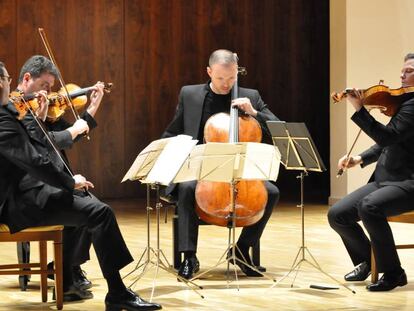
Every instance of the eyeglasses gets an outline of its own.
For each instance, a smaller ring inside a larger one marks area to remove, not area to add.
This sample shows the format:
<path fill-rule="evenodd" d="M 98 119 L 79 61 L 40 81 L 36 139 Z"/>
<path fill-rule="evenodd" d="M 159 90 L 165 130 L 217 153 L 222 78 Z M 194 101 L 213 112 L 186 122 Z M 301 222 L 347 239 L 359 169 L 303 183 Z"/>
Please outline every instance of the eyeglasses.
<path fill-rule="evenodd" d="M 8 82 L 10 84 L 12 80 L 13 79 L 9 76 L 4 75 L 0 75 L 1 78 L 5 78 Z"/>

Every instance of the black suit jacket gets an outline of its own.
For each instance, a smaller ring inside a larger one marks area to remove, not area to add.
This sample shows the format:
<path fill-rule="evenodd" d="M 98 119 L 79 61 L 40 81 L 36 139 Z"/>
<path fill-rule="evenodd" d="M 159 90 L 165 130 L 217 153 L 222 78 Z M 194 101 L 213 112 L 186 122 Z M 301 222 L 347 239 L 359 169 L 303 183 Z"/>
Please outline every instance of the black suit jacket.
<path fill-rule="evenodd" d="M 208 91 L 205 84 L 201 84 L 197 85 L 190 85 L 182 87 L 179 96 L 179 101 L 174 118 L 162 135 L 163 138 L 184 134 L 191 136 L 196 140 L 198 135 L 203 111 L 204 101 Z M 245 97 L 249 98 L 254 109 L 258 111 L 256 118 L 262 129 L 262 142 L 271 141 L 271 136 L 267 127 L 266 121 L 275 120 L 279 120 L 266 106 L 257 90 L 239 87 L 239 97 Z M 176 186 L 173 184 L 165 189 L 165 195 L 170 195 Z"/>
<path fill-rule="evenodd" d="M 19 184 L 20 194 L 20 203 L 26 205 L 31 208 L 35 207 L 38 209 L 44 208 L 50 198 L 58 199 L 59 198 L 64 200 L 61 202 L 68 202 L 69 197 L 62 198 L 68 195 L 68 192 L 48 184 L 27 173 L 22 179 Z M 52 148 L 50 144 L 45 138 L 36 122 L 31 115 L 28 114 L 22 121 L 30 137 L 38 143 L 37 148 L 42 150 L 42 152 L 48 154 L 56 167 L 63 171 L 67 171 L 62 161 Z M 60 151 L 62 156 L 68 167 L 69 167 L 69 163 L 63 149 L 66 149 L 72 147 L 73 143 L 78 140 L 80 136 L 76 137 L 73 141 L 71 134 L 66 129 L 72 125 L 63 119 L 61 119 L 53 123 L 48 123 L 46 124 L 50 137 Z M 82 114 L 82 118 L 86 121 L 91 129 L 97 126 L 96 122 L 92 116 L 86 112 Z"/>
<path fill-rule="evenodd" d="M 30 138 L 24 127 L 16 118 L 16 112 L 8 109 L 4 106 L 0 106 L 0 218 L 9 225 L 11 232 L 15 232 L 32 225 L 37 216 L 37 209 L 20 203 L 21 195 L 20 184 L 23 176 L 27 173 L 37 179 L 57 188 L 62 189 L 70 193 L 73 193 L 74 183 L 73 178 L 54 165 L 49 154 L 40 152 L 39 141 Z"/>
<path fill-rule="evenodd" d="M 375 181 L 383 185 L 392 185 L 397 186 L 407 191 L 414 192 L 414 97 L 401 105 L 397 113 L 392 117 L 387 125 L 381 124 L 372 117 L 364 107 L 352 116 L 352 120 L 369 136 L 377 143 L 361 154 L 363 162 L 361 166 L 365 166 L 377 161 L 375 171 L 370 181 Z"/>
<path fill-rule="evenodd" d="M 162 135 L 163 138 L 175 136 L 181 134 L 185 134 L 191 136 L 196 140 L 198 135 L 203 111 L 204 101 L 208 91 L 207 92 L 206 84 L 200 84 L 198 85 L 190 85 L 182 87 L 179 96 L 179 101 L 174 118 Z M 245 97 L 249 98 L 254 109 L 258 111 L 256 118 L 259 122 L 261 126 L 264 140 L 269 139 L 270 134 L 265 121 L 274 120 L 279 120 L 266 106 L 257 90 L 239 87 L 239 97 Z"/>

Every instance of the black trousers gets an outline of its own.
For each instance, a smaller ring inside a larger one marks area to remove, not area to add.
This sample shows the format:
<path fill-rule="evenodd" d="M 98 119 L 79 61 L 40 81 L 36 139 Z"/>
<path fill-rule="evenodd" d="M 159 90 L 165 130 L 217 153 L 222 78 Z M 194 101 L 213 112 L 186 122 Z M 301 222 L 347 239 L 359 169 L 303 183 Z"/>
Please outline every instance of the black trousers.
<path fill-rule="evenodd" d="M 371 245 L 373 249 L 379 272 L 383 272 L 392 271 L 399 268 L 401 264 L 396 249 L 392 231 L 386 218 L 389 216 L 397 215 L 414 209 L 413 199 L 413 195 L 399 187 L 395 186 L 381 186 L 375 182 L 371 182 L 351 193 L 335 204 L 328 210 L 328 218 L 330 225 L 341 237 L 354 265 L 364 262 L 370 263 Z M 369 240 L 362 228 L 357 222 L 361 220 L 369 235 Z"/>
<path fill-rule="evenodd" d="M 197 249 L 198 232 L 199 220 L 195 210 L 195 193 L 196 181 L 191 181 L 189 182 L 181 183 L 177 185 L 178 191 L 178 200 L 177 204 L 178 208 L 178 239 L 179 243 L 178 248 L 179 252 L 190 251 L 196 251 Z M 279 199 L 279 190 L 275 185 L 269 182 L 264 182 L 268 193 L 268 198 L 263 217 L 256 223 L 250 226 L 243 228 L 237 243 L 247 246 L 253 246 L 258 242 L 271 215 L 274 207 L 277 203 Z"/>
<path fill-rule="evenodd" d="M 69 228 L 86 228 L 93 244 L 104 278 L 111 275 L 133 261 L 133 259 L 127 247 L 120 231 L 114 214 L 111 208 L 106 204 L 100 201 L 93 195 L 88 196 L 82 192 L 76 191 L 72 203 L 64 203 L 68 201 L 57 199 L 50 199 L 42 212 L 42 222 L 36 222 L 36 225 L 63 225 Z M 63 241 L 63 250 L 64 270 L 67 271 L 71 268 L 76 259 L 76 249 L 79 243 L 73 230 L 64 230 Z"/>
<path fill-rule="evenodd" d="M 79 227 L 65 227 L 64 231 L 64 235 L 67 235 L 69 240 L 77 241 L 76 245 L 74 245 L 73 250 L 72 262 L 73 266 L 79 266 L 83 264 L 90 259 L 90 255 L 89 251 L 92 244 L 92 238 L 90 232 L 86 226 L 81 226 Z"/>

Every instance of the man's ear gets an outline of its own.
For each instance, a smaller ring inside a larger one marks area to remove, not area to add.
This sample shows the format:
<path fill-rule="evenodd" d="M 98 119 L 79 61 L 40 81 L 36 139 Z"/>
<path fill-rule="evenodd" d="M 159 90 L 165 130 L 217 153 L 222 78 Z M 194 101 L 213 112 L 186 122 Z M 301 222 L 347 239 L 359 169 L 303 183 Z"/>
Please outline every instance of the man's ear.
<path fill-rule="evenodd" d="M 212 71 L 210 67 L 208 65 L 206 68 L 207 73 L 211 79 L 211 73 Z"/>
<path fill-rule="evenodd" d="M 3 101 L 2 103 L 3 97 L 3 89 L 4 87 L 2 79 L 0 82 L 0 106 L 3 105 Z"/>
<path fill-rule="evenodd" d="M 24 73 L 23 77 L 23 81 L 29 81 L 31 78 L 31 74 L 29 72 L 25 72 L 27 73 Z"/>

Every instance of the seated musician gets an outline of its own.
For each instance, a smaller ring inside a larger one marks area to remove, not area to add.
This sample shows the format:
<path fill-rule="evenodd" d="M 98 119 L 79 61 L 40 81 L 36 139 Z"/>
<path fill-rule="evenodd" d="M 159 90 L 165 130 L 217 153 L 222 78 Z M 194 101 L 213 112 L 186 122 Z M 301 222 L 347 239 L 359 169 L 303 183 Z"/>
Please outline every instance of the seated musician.
<path fill-rule="evenodd" d="M 354 90 L 348 97 L 356 111 L 351 118 L 376 144 L 359 155 L 341 158 L 338 163 L 339 168 L 349 168 L 359 165 L 364 167 L 377 161 L 375 171 L 368 183 L 345 197 L 330 208 L 328 215 L 330 225 L 341 237 L 355 267 L 353 271 L 345 275 L 345 281 L 364 281 L 371 273 L 370 261 L 372 247 L 379 272 L 384 273 L 378 282 L 367 286 L 368 291 L 387 291 L 407 284 L 407 277 L 401 265 L 396 249 L 391 229 L 388 222 L 387 217 L 413 210 L 414 187 L 414 95 L 402 103 L 396 113 L 385 126 L 372 117 L 363 105 L 364 101 L 363 91 Z M 410 53 L 405 57 L 401 75 L 401 83 L 404 88 L 414 86 L 414 54 Z M 368 233 L 369 238 L 357 222 L 361 221 Z"/>
<path fill-rule="evenodd" d="M 45 125 L 58 148 L 62 150 L 62 154 L 68 164 L 69 162 L 63 149 L 68 149 L 72 147 L 73 143 L 79 140 L 82 136 L 81 134 L 85 133 L 97 126 L 94 117 L 101 103 L 103 95 L 103 84 L 98 81 L 91 95 L 91 102 L 87 109 L 75 123 L 71 124 L 62 117 L 57 120 L 50 120 L 46 118 L 47 108 L 37 111 L 38 117 L 43 120 Z M 57 68 L 49 59 L 41 55 L 36 55 L 29 58 L 22 67 L 19 76 L 17 90 L 26 95 L 41 91 L 49 93 L 58 78 Z M 73 267 L 72 272 L 73 284 L 80 289 L 88 289 L 92 287 L 92 283 L 87 279 L 80 265 L 90 259 L 89 252 L 91 241 L 90 232 L 84 227 L 69 227 L 65 229 L 65 237 L 74 236 L 68 240 L 76 242 L 72 256 Z M 36 195 L 36 202 L 45 202 L 49 196 L 52 196 L 56 190 L 45 185 L 40 192 L 38 189 L 38 181 L 34 180 L 30 175 L 26 175 L 22 180 L 25 190 L 24 195 L 30 197 Z M 29 133 L 38 127 L 31 114 L 27 114 L 22 123 L 27 127 Z M 32 193 L 36 190 L 36 194 Z"/>
<path fill-rule="evenodd" d="M 18 114 L 14 106 L 7 105 L 10 79 L 4 64 L 0 62 L 0 87 L 3 91 L 2 100 L 0 107 L 0 221 L 8 225 L 12 233 L 17 232 L 31 226 L 41 226 L 45 225 L 86 226 L 90 232 L 95 251 L 102 271 L 108 286 L 108 292 L 105 299 L 106 310 L 158 310 L 162 307 L 155 303 L 146 302 L 132 291 L 126 288 L 118 271 L 134 260 L 127 248 L 120 231 L 114 214 L 111 208 L 102 202 L 96 203 L 91 196 L 79 189 L 87 189 L 94 186 L 81 175 L 70 175 L 46 152 L 43 143 L 44 137 L 29 136 L 24 127 L 16 118 Z M 58 195 L 51 196 L 43 206 L 21 201 L 21 181 L 23 176 L 28 173 L 38 180 L 40 189 L 46 184 L 59 189 Z M 74 287 L 72 283 L 72 265 L 70 256 L 65 256 L 63 262 L 63 286 L 65 297 L 77 300 L 90 297 L 86 291 Z M 44 93 L 39 92 L 39 103 L 41 108 L 46 104 L 47 98 Z M 63 248 L 72 247 L 76 244 L 72 242 Z M 65 251 L 70 253 L 70 248 Z"/>
<path fill-rule="evenodd" d="M 228 50 L 221 49 L 213 52 L 210 57 L 207 70 L 210 80 L 204 84 L 184 86 L 181 90 L 175 116 L 161 137 L 170 137 L 182 134 L 190 135 L 200 143 L 204 142 L 204 127 L 207 120 L 214 114 L 222 112 L 228 113 L 232 104 L 238 107 L 240 111 L 253 117 L 260 123 L 264 136 L 269 138 L 266 120 L 278 120 L 263 102 L 258 91 L 253 89 L 239 88 L 239 98 L 231 102 L 231 90 L 236 81 L 238 70 L 238 63 L 237 56 Z M 196 181 L 178 183 L 175 190 L 173 185 L 167 188 L 167 193 L 173 191 L 178 194 L 178 250 L 184 254 L 184 259 L 177 273 L 183 278 L 190 279 L 199 269 L 199 262 L 196 256 L 198 233 L 198 218 L 195 211 L 195 193 Z M 279 198 L 279 189 L 270 182 L 264 182 L 268 193 L 268 199 L 263 217 L 256 223 L 248 227 L 244 227 L 238 240 L 237 245 L 246 260 L 253 265 L 248 250 L 259 241 L 268 220 Z M 236 263 L 247 276 L 262 276 L 257 272 L 236 260 Z M 242 259 L 241 254 L 237 253 L 237 257 Z"/>

